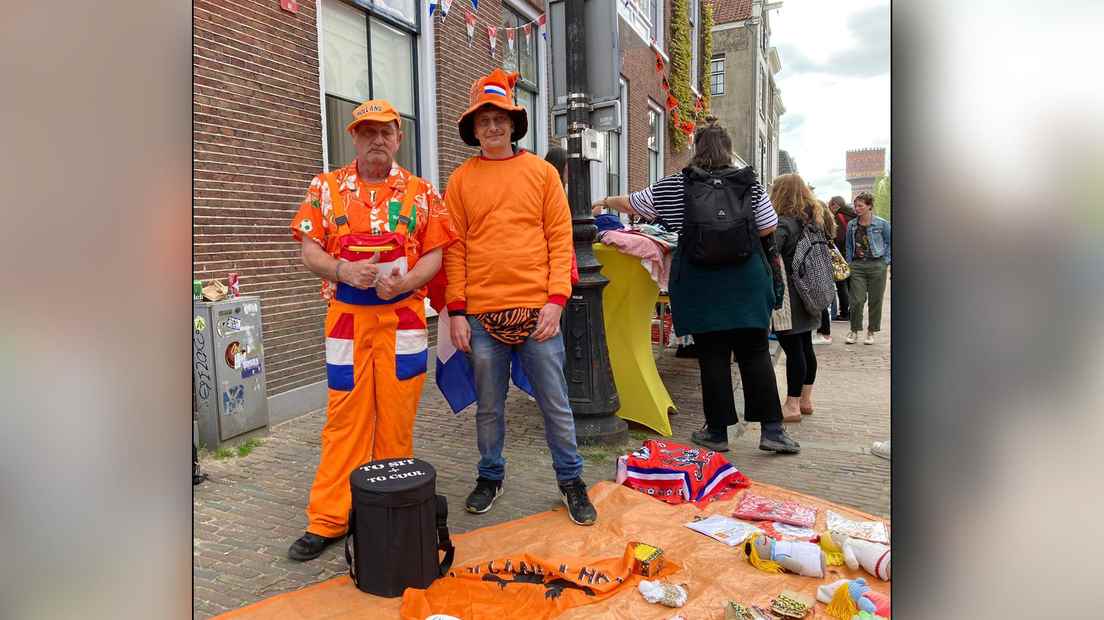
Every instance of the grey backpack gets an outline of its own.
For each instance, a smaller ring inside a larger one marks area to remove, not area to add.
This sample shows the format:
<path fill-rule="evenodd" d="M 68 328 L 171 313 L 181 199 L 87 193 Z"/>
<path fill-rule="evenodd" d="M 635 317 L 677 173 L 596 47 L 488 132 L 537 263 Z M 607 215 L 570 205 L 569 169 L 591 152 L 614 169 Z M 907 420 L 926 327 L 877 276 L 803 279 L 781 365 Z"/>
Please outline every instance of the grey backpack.
<path fill-rule="evenodd" d="M 818 315 L 832 304 L 836 293 L 832 261 L 828 243 L 823 232 L 818 228 L 805 225 L 798 236 L 791 264 L 791 275 L 795 290 L 797 291 L 805 308 L 813 315 Z"/>

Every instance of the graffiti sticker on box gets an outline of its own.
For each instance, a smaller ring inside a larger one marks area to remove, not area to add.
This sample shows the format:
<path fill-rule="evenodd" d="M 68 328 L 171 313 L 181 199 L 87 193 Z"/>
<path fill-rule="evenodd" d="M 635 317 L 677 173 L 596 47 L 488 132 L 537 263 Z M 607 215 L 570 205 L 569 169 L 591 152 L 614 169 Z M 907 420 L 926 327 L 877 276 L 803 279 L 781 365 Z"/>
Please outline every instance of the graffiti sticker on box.
<path fill-rule="evenodd" d="M 251 302 L 243 304 L 242 308 L 244 313 L 250 315 L 256 315 L 259 311 L 259 305 L 255 302 Z"/>
<path fill-rule="evenodd" d="M 222 392 L 223 406 L 223 414 L 228 416 L 243 412 L 245 409 L 245 389 L 243 385 L 238 384 Z"/>
<path fill-rule="evenodd" d="M 243 379 L 248 378 L 259 373 L 261 370 L 261 365 L 260 358 L 256 357 L 252 358 L 243 359 L 241 366 L 242 370 L 241 375 Z"/>

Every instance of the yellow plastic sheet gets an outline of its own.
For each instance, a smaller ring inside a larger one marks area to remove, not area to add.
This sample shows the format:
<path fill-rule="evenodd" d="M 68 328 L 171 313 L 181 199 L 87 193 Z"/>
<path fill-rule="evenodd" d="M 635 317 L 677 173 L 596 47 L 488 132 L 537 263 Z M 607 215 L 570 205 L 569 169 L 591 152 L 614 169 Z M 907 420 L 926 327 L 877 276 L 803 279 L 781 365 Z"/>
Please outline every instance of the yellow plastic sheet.
<path fill-rule="evenodd" d="M 689 600 L 679 611 L 646 602 L 636 589 L 622 591 L 608 599 L 566 610 L 559 618 L 563 620 L 668 620 L 678 611 L 690 619 L 723 618 L 723 606 L 728 600 L 765 607 L 783 590 L 792 590 L 815 599 L 816 587 L 842 579 L 864 577 L 873 590 L 889 595 L 891 585 L 859 570 L 853 571 L 844 566 L 830 566 L 824 579 L 762 572 L 750 565 L 740 547 L 729 547 L 683 526 L 697 515 L 719 514 L 730 515 L 745 492 L 798 501 L 817 508 L 816 530 L 825 530 L 827 508 L 855 520 L 873 520 L 877 517 L 777 487 L 758 483 L 727 500 L 715 502 L 700 511 L 691 504 L 673 506 L 605 480 L 592 486 L 590 495 L 599 513 L 598 523 L 587 528 L 572 524 L 562 508 L 455 536 L 457 566 L 485 562 L 505 555 L 524 553 L 541 556 L 574 556 L 584 558 L 600 558 L 621 555 L 627 542 L 638 541 L 661 547 L 665 556 L 682 568 L 667 577 L 669 581 L 688 584 Z M 346 575 L 301 590 L 279 595 L 219 617 L 236 619 L 329 620 L 350 618 L 398 619 L 402 598 L 386 599 L 358 591 Z M 807 618 L 826 618 L 823 603 Z"/>
<path fill-rule="evenodd" d="M 603 293 L 604 322 L 611 367 L 621 406 L 617 413 L 621 418 L 639 423 L 669 437 L 672 433 L 668 415 L 674 404 L 659 375 L 653 355 L 651 343 L 651 320 L 658 293 L 658 287 L 644 268 L 639 258 L 628 256 L 604 244 L 594 244 L 594 254 L 602 266 L 601 273 L 610 281 Z"/>

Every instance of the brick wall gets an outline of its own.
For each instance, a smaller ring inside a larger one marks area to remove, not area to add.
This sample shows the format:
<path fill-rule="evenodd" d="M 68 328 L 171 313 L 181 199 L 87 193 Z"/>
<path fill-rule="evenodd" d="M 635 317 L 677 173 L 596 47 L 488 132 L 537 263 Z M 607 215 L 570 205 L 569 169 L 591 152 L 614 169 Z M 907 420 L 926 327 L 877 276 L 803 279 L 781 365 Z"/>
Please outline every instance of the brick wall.
<path fill-rule="evenodd" d="M 846 152 L 846 174 L 848 179 L 852 179 L 868 177 L 872 178 L 884 174 L 886 148 L 867 148 L 869 149 L 850 150 Z"/>
<path fill-rule="evenodd" d="M 506 42 L 504 32 L 499 31 L 495 56 L 491 58 L 489 41 L 486 30 L 487 25 L 501 26 L 503 14 L 503 0 L 482 0 L 479 4 L 476 28 L 472 44 L 469 49 L 463 7 L 460 3 L 455 4 L 447 19 L 435 21 L 435 54 L 437 78 L 436 90 L 437 106 L 439 170 L 442 192 L 447 186 L 447 181 L 452 172 L 469 157 L 478 154 L 478 149 L 467 145 L 461 140 L 457 128 L 457 119 L 468 108 L 470 87 L 475 80 L 501 65 Z M 538 0 L 524 0 L 538 12 L 544 12 L 544 3 Z M 550 49 L 545 45 L 548 62 L 540 69 L 547 77 L 550 70 Z M 534 24 L 533 41 L 541 38 Z M 514 44 L 520 45 L 522 32 Z M 545 135 L 550 135 L 549 127 L 544 127 Z M 551 88 L 550 75 L 547 82 Z M 549 101 L 552 93 L 547 93 Z M 530 127 L 531 132 L 538 129 Z"/>
<path fill-rule="evenodd" d="M 264 326 L 263 341 L 269 396 L 324 379 L 322 329 L 325 307 L 318 294 L 319 279 L 301 266 L 298 245 L 291 239 L 287 226 L 312 176 L 323 168 L 315 3 L 303 0 L 298 14 L 283 12 L 276 0 L 196 0 L 193 4 L 194 156 L 193 221 L 194 278 L 223 278 L 232 270 L 240 273 L 242 294 L 261 296 Z"/>
<path fill-rule="evenodd" d="M 630 191 L 640 190 L 648 184 L 648 160 L 649 152 L 647 147 L 649 132 L 648 117 L 649 101 L 665 111 L 666 94 L 661 85 L 663 76 L 655 71 L 655 52 L 628 26 L 622 23 L 620 29 L 620 45 L 622 52 L 622 75 L 628 83 L 628 186 Z M 662 176 L 679 170 L 685 166 L 689 159 L 689 148 L 677 154 L 672 152 L 669 130 L 664 126 L 665 155 Z M 664 24 L 665 30 L 664 41 L 670 42 L 670 4 L 666 2 Z M 669 74 L 668 66 L 663 75 Z"/>

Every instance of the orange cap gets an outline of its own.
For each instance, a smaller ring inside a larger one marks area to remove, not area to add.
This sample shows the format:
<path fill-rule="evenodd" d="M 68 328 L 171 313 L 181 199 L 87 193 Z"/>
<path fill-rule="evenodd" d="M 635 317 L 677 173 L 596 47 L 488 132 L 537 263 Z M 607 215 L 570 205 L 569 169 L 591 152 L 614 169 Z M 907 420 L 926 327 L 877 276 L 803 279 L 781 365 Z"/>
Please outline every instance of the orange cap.
<path fill-rule="evenodd" d="M 381 99 L 373 99 L 364 102 L 355 109 L 352 114 L 354 120 L 347 125 L 347 130 L 351 133 L 358 124 L 365 121 L 386 122 L 399 121 L 400 117 L 393 107 L 388 101 Z"/>

